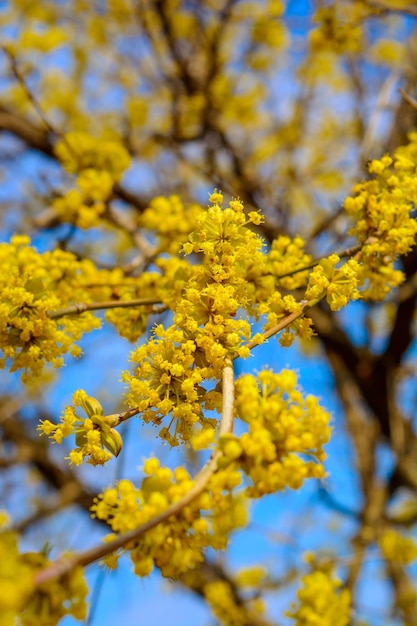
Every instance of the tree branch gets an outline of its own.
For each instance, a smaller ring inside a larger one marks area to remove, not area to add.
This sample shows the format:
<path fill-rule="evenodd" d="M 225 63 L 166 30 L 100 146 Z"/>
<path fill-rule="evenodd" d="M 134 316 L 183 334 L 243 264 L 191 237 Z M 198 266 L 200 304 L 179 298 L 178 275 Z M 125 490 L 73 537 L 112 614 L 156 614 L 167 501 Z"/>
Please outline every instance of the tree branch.
<path fill-rule="evenodd" d="M 92 563 L 138 539 L 142 535 L 169 518 L 179 513 L 203 492 L 212 476 L 218 470 L 218 461 L 222 455 L 221 450 L 216 449 L 207 463 L 195 477 L 193 486 L 187 494 L 170 506 L 163 512 L 137 528 L 122 535 L 110 542 L 93 547 L 83 552 L 56 561 L 46 568 L 38 572 L 35 578 L 35 583 L 39 585 L 67 573 L 77 566 L 85 566 Z M 219 430 L 219 435 L 232 432 L 233 428 L 234 404 L 234 382 L 233 367 L 231 361 L 227 360 L 223 372 L 223 398 L 222 415 Z"/>
<path fill-rule="evenodd" d="M 48 312 L 48 317 L 51 319 L 56 319 L 67 315 L 76 314 L 81 314 L 87 311 L 99 310 L 117 308 L 125 308 L 158 304 L 160 304 L 160 299 L 152 298 L 141 298 L 125 301 L 117 301 L 113 300 L 100 302 L 88 303 L 76 303 L 63 308 Z"/>

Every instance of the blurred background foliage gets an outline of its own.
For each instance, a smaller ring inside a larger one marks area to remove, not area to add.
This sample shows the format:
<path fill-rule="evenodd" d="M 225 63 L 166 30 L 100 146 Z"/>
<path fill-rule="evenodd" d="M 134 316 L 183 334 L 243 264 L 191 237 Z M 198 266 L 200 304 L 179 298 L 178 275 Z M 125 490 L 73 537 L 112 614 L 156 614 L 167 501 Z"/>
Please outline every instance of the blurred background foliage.
<path fill-rule="evenodd" d="M 29 234 L 40 251 L 61 248 L 111 271 L 120 267 L 133 277 L 148 267 L 181 236 L 182 206 L 206 205 L 214 187 L 228 197 L 240 197 L 248 211 L 260 210 L 267 220 L 257 228 L 269 245 L 280 235 L 305 238 L 307 252 L 314 258 L 349 248 L 348 227 L 342 204 L 354 184 L 367 178 L 366 163 L 405 144 L 417 121 L 417 8 L 413 0 L 289 0 L 92 0 L 16 0 L 0 3 L 0 177 L 1 239 L 7 241 L 14 232 Z M 401 552 L 401 537 L 413 539 L 417 513 L 417 468 L 415 326 L 417 254 L 415 250 L 398 262 L 407 279 L 384 303 L 356 302 L 337 315 L 321 304 L 311 312 L 317 334 L 313 341 L 278 351 L 274 342 L 259 348 L 255 359 L 236 368 L 296 366 L 304 388 L 319 395 L 334 414 L 335 435 L 329 447 L 328 480 L 307 486 L 302 492 L 270 497 L 255 507 L 248 530 L 238 533 L 226 555 L 208 555 L 198 578 L 179 580 L 161 612 L 156 578 L 144 583 L 129 579 L 126 565 L 98 592 L 102 578 L 92 569 L 93 609 L 89 624 L 123 622 L 173 625 L 172 607 L 183 614 L 181 624 L 215 623 L 201 600 L 203 586 L 218 579 L 231 581 L 237 602 L 260 596 L 268 600 L 269 617 L 250 624 L 285 623 L 281 609 L 294 595 L 294 580 L 303 569 L 302 552 L 314 550 L 318 560 L 335 563 L 354 600 L 353 624 L 417 624 L 415 572 Z M 64 370 L 30 391 L 3 371 L 0 375 L 2 452 L 0 467 L 2 506 L 13 513 L 13 524 L 23 535 L 24 545 L 39 549 L 47 536 L 55 552 L 87 546 L 104 531 L 85 514 L 98 490 L 120 476 L 136 477 L 144 453 L 154 452 L 170 465 L 185 462 L 192 468 L 201 464 L 197 454 L 183 449 L 170 450 L 155 443 L 152 427 L 125 424 L 126 452 L 102 471 L 69 468 L 58 451 L 35 432 L 39 417 L 56 420 L 76 387 L 83 386 L 112 412 L 122 410 L 123 388 L 119 381 L 134 341 L 146 328 L 138 315 L 123 321 L 137 326 L 133 336 L 123 340 L 109 325 L 83 339 L 81 360 L 67 359 Z M 151 224 L 148 207 L 160 196 L 171 198 L 165 223 Z M 379 549 L 376 541 L 387 528 L 395 531 Z M 68 145 L 81 148 L 83 163 L 75 162 Z M 145 591 L 142 602 L 136 594 L 142 583 Z"/>

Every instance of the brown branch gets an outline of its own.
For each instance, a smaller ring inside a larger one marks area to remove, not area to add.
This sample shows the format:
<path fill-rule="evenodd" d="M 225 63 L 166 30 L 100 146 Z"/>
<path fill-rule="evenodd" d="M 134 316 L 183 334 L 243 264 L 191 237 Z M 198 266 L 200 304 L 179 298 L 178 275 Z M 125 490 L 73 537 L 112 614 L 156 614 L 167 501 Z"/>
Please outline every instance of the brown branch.
<path fill-rule="evenodd" d="M 303 300 L 297 304 L 299 304 L 299 309 L 289 314 L 282 319 L 279 323 L 275 325 L 270 329 L 262 333 L 265 340 L 271 337 L 279 332 L 288 326 L 293 322 L 303 315 L 305 311 L 315 306 L 324 296 L 314 299 L 310 301 L 307 300 Z M 253 340 L 246 344 L 247 348 L 251 349 L 262 344 Z"/>
<path fill-rule="evenodd" d="M 415 585 L 410 575 L 402 565 L 392 560 L 386 560 L 385 563 L 387 574 L 393 585 L 395 597 L 395 607 L 400 613 L 402 618 L 402 622 L 408 626 L 417 626 L 417 603 Z"/>
<path fill-rule="evenodd" d="M 19 405 L 15 399 L 3 401 L 0 413 L 0 423 L 4 426 L 3 431 L 6 440 L 12 442 L 18 450 L 14 460 L 18 463 L 28 463 L 34 465 L 48 485 L 58 491 L 56 499 L 47 500 L 39 511 L 33 513 L 12 528 L 19 532 L 24 532 L 33 524 L 38 523 L 61 509 L 62 505 L 73 503 L 77 505 L 86 512 L 90 512 L 96 494 L 88 491 L 79 481 L 79 477 L 69 468 L 61 468 L 56 461 L 49 457 L 47 444 L 37 434 L 33 440 L 29 435 L 23 422 L 16 413 Z M 232 578 L 220 563 L 215 563 L 206 559 L 194 569 L 192 576 L 181 575 L 179 579 L 182 585 L 197 595 L 204 597 L 204 589 L 208 582 L 225 581 L 230 584 L 236 603 L 243 606 L 246 601 L 241 595 Z M 251 614 L 247 626 L 272 626 L 259 616 Z M 94 522 L 108 528 L 106 521 L 95 519 Z M 124 417 L 129 411 L 119 414 Z M 59 502 L 60 508 L 54 508 Z"/>
<path fill-rule="evenodd" d="M 411 288 L 408 298 L 404 298 L 404 293 L 401 301 L 396 308 L 396 312 L 388 344 L 382 358 L 392 367 L 398 367 L 401 362 L 404 355 L 410 346 L 414 335 L 412 328 L 413 326 L 417 294 Z M 404 272 L 408 281 L 412 281 L 417 271 L 417 248 L 414 248 L 408 255 L 401 258 Z"/>
<path fill-rule="evenodd" d="M 116 308 L 127 308 L 131 307 L 153 305 L 161 303 L 160 299 L 152 298 L 140 298 L 126 301 L 117 301 L 113 300 L 100 302 L 88 303 L 78 303 L 53 311 L 48 311 L 48 317 L 51 319 L 56 319 L 68 315 L 77 314 L 81 314 L 87 311 L 100 310 Z"/>
<path fill-rule="evenodd" d="M 417 100 L 412 97 L 402 89 L 400 88 L 398 91 L 406 102 L 412 106 L 412 108 L 417 109 Z"/>
<path fill-rule="evenodd" d="M 3 416 L 3 408 L 0 414 L 1 420 L 1 428 L 3 432 L 3 437 L 14 444 L 18 451 L 18 460 L 22 463 L 28 463 L 37 469 L 50 486 L 59 491 L 63 490 L 71 490 L 74 496 L 74 500 L 85 510 L 89 510 L 94 502 L 95 494 L 79 482 L 76 473 L 69 468 L 62 468 L 51 458 L 48 452 L 48 443 L 40 438 L 36 434 L 36 439 L 31 437 L 29 434 L 24 420 L 19 418 L 18 414 L 11 415 L 7 414 Z"/>
<path fill-rule="evenodd" d="M 12 72 L 17 81 L 35 110 L 48 132 L 62 138 L 62 134 L 57 130 L 54 127 L 50 122 L 42 107 L 30 88 L 27 83 L 24 76 L 19 69 L 16 58 L 12 52 L 6 46 L 0 46 L 1 50 L 5 53 L 9 61 Z"/>
<path fill-rule="evenodd" d="M 75 482 L 69 482 L 61 487 L 57 494 L 42 500 L 38 508 L 32 513 L 13 526 L 13 531 L 22 534 L 31 526 L 57 513 L 61 512 L 64 508 L 73 504 L 78 503 L 80 495 L 80 485 Z"/>
<path fill-rule="evenodd" d="M 352 440 L 356 456 L 355 462 L 359 475 L 364 499 L 364 503 L 360 516 L 360 526 L 352 541 L 353 555 L 348 565 L 347 587 L 353 590 L 357 583 L 360 574 L 367 549 L 377 538 L 379 529 L 384 520 L 385 505 L 388 497 L 388 490 L 385 484 L 380 482 L 377 477 L 376 450 L 379 438 L 379 425 L 375 420 L 371 420 L 364 404 L 363 398 L 358 385 L 351 373 L 343 358 L 328 349 L 328 357 L 334 373 L 337 390 L 345 410 L 347 428 Z"/>
<path fill-rule="evenodd" d="M 52 144 L 48 137 L 48 133 L 31 122 L 10 112 L 8 109 L 1 105 L 0 106 L 0 131 L 8 131 L 20 139 L 25 143 L 34 149 L 50 157 L 54 157 L 53 148 Z"/>
<path fill-rule="evenodd" d="M 393 4 L 388 4 L 382 0 L 367 0 L 366 4 L 371 8 L 375 9 L 379 12 L 376 15 L 398 14 L 411 17 L 417 17 L 417 8 L 412 7 L 411 5 L 406 7 L 395 7 L 391 5 Z"/>
<path fill-rule="evenodd" d="M 56 561 L 46 568 L 38 572 L 35 578 L 35 583 L 39 585 L 67 573 L 77 566 L 85 566 L 97 561 L 107 555 L 135 541 L 142 535 L 166 520 L 170 517 L 177 515 L 203 492 L 211 478 L 218 468 L 218 462 L 222 454 L 221 450 L 216 449 L 207 463 L 195 477 L 193 486 L 188 493 L 179 500 L 171 505 L 163 512 L 137 528 L 124 534 L 109 542 L 95 546 L 83 552 Z M 223 370 L 223 400 L 222 415 L 219 430 L 219 435 L 232 432 L 233 428 L 234 406 L 234 379 L 232 362 L 228 359 Z"/>
<path fill-rule="evenodd" d="M 362 514 L 361 526 L 351 542 L 353 550 L 353 556 L 349 565 L 346 586 L 352 590 L 357 583 L 365 556 L 367 548 L 377 540 L 381 526 L 384 521 L 384 512 L 387 501 L 388 491 L 385 484 L 380 482 L 374 475 L 370 484 L 370 489 L 365 495 L 365 501 Z"/>
<path fill-rule="evenodd" d="M 314 260 L 310 263 L 302 267 L 283 274 L 275 275 L 273 276 L 277 279 L 279 279 L 292 276 L 296 274 L 313 268 L 317 266 L 320 262 L 327 257 L 321 257 Z M 344 251 L 336 254 L 340 259 L 350 257 L 354 255 L 361 250 L 361 246 L 357 245 L 347 249 Z"/>
<path fill-rule="evenodd" d="M 62 137 L 65 135 L 56 129 L 50 132 L 51 124 L 47 121 L 48 129 L 41 127 L 20 115 L 10 111 L 8 108 L 0 104 L 0 131 L 5 131 L 9 132 L 22 141 L 29 147 L 42 153 L 56 161 L 58 160 L 55 154 L 53 136 Z M 128 190 L 119 183 L 116 183 L 113 189 L 114 196 L 131 206 L 135 207 L 138 212 L 142 213 L 149 204 L 136 194 Z M 57 218 L 56 212 L 52 211 L 48 211 L 42 221 L 42 217 L 38 218 L 39 225 L 48 228 L 49 224 L 53 225 Z M 127 228 L 125 223 L 121 224 L 121 221 L 115 213 L 108 218 L 127 230 L 131 235 L 132 227 Z"/>

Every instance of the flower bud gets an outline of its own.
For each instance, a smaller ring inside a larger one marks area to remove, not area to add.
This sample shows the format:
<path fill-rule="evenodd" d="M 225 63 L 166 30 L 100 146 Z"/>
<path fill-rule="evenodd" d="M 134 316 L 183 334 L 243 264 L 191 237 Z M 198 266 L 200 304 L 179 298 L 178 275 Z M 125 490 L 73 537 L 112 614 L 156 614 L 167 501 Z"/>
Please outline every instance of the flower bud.
<path fill-rule="evenodd" d="M 82 407 L 88 416 L 88 417 L 92 417 L 94 415 L 103 415 L 103 410 L 102 406 L 96 398 L 90 396 L 86 396 L 83 400 L 81 404 Z"/>
<path fill-rule="evenodd" d="M 121 435 L 117 430 L 111 428 L 107 431 L 102 433 L 102 442 L 106 449 L 113 454 L 116 458 L 119 455 L 123 445 L 123 441 Z"/>

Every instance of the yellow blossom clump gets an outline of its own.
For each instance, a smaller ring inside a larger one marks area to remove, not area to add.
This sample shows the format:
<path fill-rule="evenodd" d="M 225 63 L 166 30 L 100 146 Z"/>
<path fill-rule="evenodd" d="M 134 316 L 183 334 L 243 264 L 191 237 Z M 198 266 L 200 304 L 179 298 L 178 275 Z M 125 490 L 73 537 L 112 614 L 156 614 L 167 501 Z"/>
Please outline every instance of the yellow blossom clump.
<path fill-rule="evenodd" d="M 219 580 L 207 583 L 204 587 L 204 596 L 214 615 L 218 619 L 221 624 L 237 626 L 246 626 L 248 623 L 248 617 L 247 610 L 238 601 L 233 591 L 231 584 L 227 581 Z"/>
<path fill-rule="evenodd" d="M 87 609 L 86 598 L 88 590 L 82 568 L 78 567 L 59 579 L 35 586 L 35 573 L 49 565 L 47 558 L 43 552 L 19 553 L 16 533 L 4 529 L 0 533 L 0 613 L 2 626 L 14 626 L 18 623 L 22 626 L 56 626 L 65 615 L 70 615 L 80 621 L 85 619 Z"/>
<path fill-rule="evenodd" d="M 398 286 L 404 279 L 404 274 L 394 266 L 399 255 L 407 254 L 414 244 L 417 231 L 417 222 L 413 214 L 417 199 L 417 133 L 410 133 L 408 145 L 398 148 L 392 157 L 387 155 L 378 160 L 371 161 L 368 166 L 372 179 L 354 186 L 353 195 L 345 200 L 344 207 L 354 224 L 348 233 L 357 239 L 362 248 L 357 258 L 360 262 L 359 281 L 364 287 L 362 291 L 363 297 L 379 300 L 384 298 L 391 288 Z"/>
<path fill-rule="evenodd" d="M 61 221 L 74 224 L 83 229 L 91 228 L 98 225 L 101 217 L 105 214 L 106 206 L 103 200 L 94 200 L 77 188 L 69 190 L 67 193 L 55 199 L 53 205 Z"/>
<path fill-rule="evenodd" d="M 362 30 L 360 26 L 360 20 L 355 18 L 355 13 L 350 11 L 346 14 L 341 11 L 336 10 L 334 6 L 323 6 L 317 10 L 313 20 L 319 25 L 311 31 L 309 36 L 311 49 L 315 52 L 319 52 L 330 51 L 338 54 L 355 53 L 359 52 L 362 48 L 363 42 Z"/>
<path fill-rule="evenodd" d="M 185 205 L 178 196 L 173 195 L 167 198 L 162 196 L 154 198 L 139 218 L 138 223 L 141 228 L 154 232 L 158 238 L 158 248 L 160 252 L 164 251 L 173 254 L 177 254 L 181 245 L 186 242 L 192 226 L 203 209 L 198 204 Z"/>
<path fill-rule="evenodd" d="M 162 302 L 163 294 L 163 286 L 161 282 L 163 278 L 160 273 L 153 271 L 143 272 L 138 276 L 134 277 L 126 276 L 122 275 L 119 279 L 119 284 L 115 283 L 112 293 L 113 298 L 120 302 L 149 299 L 150 304 L 136 304 L 133 306 L 122 308 L 117 307 L 106 310 L 105 315 L 106 321 L 114 325 L 119 335 L 131 342 L 136 342 L 146 331 L 148 327 L 149 317 L 154 310 L 155 303 Z"/>
<path fill-rule="evenodd" d="M 0 280 L 0 288 L 2 295 L 0 306 L 0 368 L 10 364 L 10 371 L 23 370 L 22 380 L 26 382 L 41 375 L 47 363 L 56 368 L 63 364 L 63 355 L 68 352 L 75 356 L 79 356 L 82 350 L 75 343 L 85 333 L 100 326 L 100 321 L 90 313 L 75 317 L 70 316 L 55 318 L 50 314 L 65 304 L 90 297 L 82 287 L 82 282 L 97 271 L 91 262 L 79 262 L 73 254 L 60 250 L 40 254 L 31 246 L 29 237 L 16 235 L 9 243 L 0 243 L 0 262 L 2 269 Z"/>
<path fill-rule="evenodd" d="M 159 325 L 155 331 L 155 336 L 132 353 L 132 361 L 137 364 L 132 373 L 126 371 L 122 377 L 129 385 L 128 402 L 131 407 L 137 406 L 144 421 L 160 424 L 163 418 L 171 413 L 175 424 L 174 431 L 170 433 L 170 428 L 163 427 L 159 434 L 172 445 L 176 445 L 179 439 L 188 440 L 193 426 L 197 421 L 204 426 L 210 426 L 214 420 L 204 417 L 206 391 L 201 384 L 204 378 L 209 376 L 207 369 L 198 365 L 195 354 L 197 347 L 193 339 L 188 339 L 183 331 L 173 326 L 166 329 Z"/>
<path fill-rule="evenodd" d="M 196 422 L 204 429 L 212 425 L 212 421 L 204 416 L 204 410 L 218 407 L 216 396 L 205 388 L 204 381 L 220 379 L 225 358 L 247 357 L 250 350 L 246 347 L 251 335 L 251 326 L 242 311 L 250 312 L 256 301 L 254 283 L 247 279 L 246 270 L 256 264 L 260 273 L 264 267 L 262 250 L 263 242 L 248 226 L 259 222 L 260 216 L 254 211 L 247 217 L 239 200 L 231 200 L 228 207 L 222 208 L 223 195 L 215 191 L 209 199 L 214 205 L 197 215 L 195 229 L 189 236 L 189 241 L 182 246 L 186 254 L 199 253 L 202 258 L 200 266 L 181 265 L 171 274 L 167 262 L 164 266 L 173 282 L 178 278 L 178 287 L 168 296 L 173 313 L 173 325 L 167 328 L 160 325 L 155 328 L 151 339 L 132 353 L 133 373 L 125 372 L 123 378 L 129 386 L 127 401 L 130 407 L 138 406 L 144 420 L 158 424 L 166 417 L 170 416 L 170 426 L 160 429 L 160 436 L 175 446 L 179 440 L 188 440 Z M 161 279 L 160 286 L 167 281 L 166 276 Z"/>
<path fill-rule="evenodd" d="M 101 140 L 85 133 L 74 132 L 66 134 L 55 147 L 55 151 L 63 166 L 69 172 L 77 175 L 76 186 L 55 200 L 53 206 L 62 221 L 73 223 L 82 228 L 86 229 L 98 225 L 106 210 L 106 203 L 111 196 L 114 186 L 121 178 L 130 165 L 130 156 L 124 147 L 118 142 Z"/>
<path fill-rule="evenodd" d="M 280 335 L 279 340 L 280 344 L 285 347 L 289 347 L 297 336 L 303 339 L 310 339 L 314 333 L 311 319 L 302 315 L 302 304 L 296 301 L 292 295 L 282 296 L 279 291 L 274 291 L 272 295 L 263 303 L 259 304 L 259 312 L 263 314 L 267 314 L 267 321 L 264 325 L 263 330 L 268 331 L 284 320 L 288 315 L 300 313 L 291 323 L 285 327 L 284 332 Z"/>
<path fill-rule="evenodd" d="M 239 309 L 244 309 L 251 314 L 257 301 L 256 280 L 265 270 L 265 262 L 262 239 L 249 228 L 251 224 L 259 224 L 262 219 L 259 213 L 251 211 L 247 217 L 244 212 L 243 204 L 239 199 L 231 200 L 228 206 L 222 207 L 223 197 L 221 193 L 215 191 L 210 197 L 211 206 L 197 218 L 197 229 L 190 234 L 188 243 L 184 244 L 183 249 L 186 254 L 199 253 L 203 255 L 202 263 L 199 269 L 188 282 L 182 298 L 175 308 L 175 322 L 195 336 L 197 345 L 204 352 L 206 364 L 213 366 L 218 372 L 218 365 L 222 363 L 225 356 L 247 356 L 246 350 L 241 348 L 242 341 L 247 341 L 250 335 L 250 326 L 246 319 L 238 317 Z M 253 273 L 256 267 L 257 278 Z"/>
<path fill-rule="evenodd" d="M 242 569 L 239 571 L 236 579 L 238 584 L 243 587 L 255 588 L 259 587 L 266 578 L 267 580 L 267 572 L 264 567 L 260 566 L 253 566 Z"/>
<path fill-rule="evenodd" d="M 46 54 L 64 44 L 68 39 L 68 35 L 65 30 L 58 26 L 50 25 L 46 28 L 39 28 L 39 23 L 36 27 L 29 28 L 27 27 L 21 30 L 17 43 L 17 50 L 28 50 L 32 54 L 37 52 Z"/>
<path fill-rule="evenodd" d="M 254 210 L 245 215 L 243 203 L 238 199 L 231 200 L 228 206 L 223 207 L 223 195 L 216 191 L 210 196 L 211 206 L 198 217 L 195 230 L 189 235 L 189 242 L 183 245 L 184 254 L 199 253 L 203 257 L 199 272 L 195 274 L 189 286 L 192 299 L 189 303 L 180 301 L 178 314 L 188 316 L 188 310 L 196 303 L 195 290 L 203 296 L 207 294 L 208 305 L 203 303 L 203 308 L 209 308 L 215 288 L 219 288 L 219 295 L 215 302 L 216 306 L 211 316 L 213 322 L 222 324 L 221 318 L 230 319 L 236 315 L 237 308 L 241 307 L 253 315 L 260 298 L 257 289 L 264 289 L 264 276 L 267 272 L 263 240 L 251 230 L 251 226 L 260 224 L 264 218 Z M 269 294 L 273 289 L 273 283 L 270 283 Z M 185 311 L 180 307 L 184 303 Z"/>
<path fill-rule="evenodd" d="M 278 287 L 290 290 L 296 289 L 305 286 L 308 276 L 308 270 L 298 272 L 286 277 L 285 274 L 291 274 L 296 270 L 300 269 L 309 265 L 312 261 L 312 257 L 304 252 L 304 241 L 300 235 L 291 240 L 288 236 L 282 235 L 272 241 L 270 250 L 267 255 L 267 266 L 272 274 L 276 277 Z"/>
<path fill-rule="evenodd" d="M 308 286 L 305 295 L 306 300 L 313 300 L 320 299 L 325 296 L 330 307 L 333 311 L 337 311 L 344 307 L 352 300 L 357 300 L 360 296 L 357 288 L 358 284 L 359 263 L 352 258 L 336 270 L 336 265 L 339 263 L 340 259 L 335 253 L 329 257 L 320 261 L 309 275 Z"/>
<path fill-rule="evenodd" d="M 77 390 L 73 395 L 73 404 L 65 409 L 59 423 L 55 424 L 48 420 L 42 420 L 38 428 L 42 434 L 46 435 L 56 443 L 61 444 L 64 438 L 75 435 L 76 448 L 70 451 L 68 458 L 73 465 L 80 465 L 86 457 L 90 465 L 103 465 L 114 456 L 118 456 L 122 448 L 123 443 L 119 432 L 112 427 L 118 424 L 117 415 L 104 416 L 102 405 L 94 398 L 88 395 L 82 390 Z M 75 411 L 79 407 L 86 413 L 86 417 L 81 416 Z"/>
<path fill-rule="evenodd" d="M 184 253 L 203 252 L 206 269 L 212 279 L 216 282 L 223 282 L 229 279 L 242 280 L 245 266 L 250 263 L 252 255 L 258 256 L 263 244 L 261 239 L 246 226 L 252 224 L 259 224 L 262 220 L 261 215 L 255 211 L 245 216 L 243 203 L 239 199 L 231 200 L 228 207 L 222 207 L 223 198 L 222 194 L 215 192 L 210 196 L 210 200 L 213 204 L 208 210 L 201 213 L 197 220 L 197 228 L 190 234 L 189 243 L 183 244 Z M 238 276 L 233 273 L 234 269 Z M 236 268 L 232 267 L 236 263 Z"/>
<path fill-rule="evenodd" d="M 86 582 L 83 568 L 79 566 L 59 578 L 37 586 L 35 591 L 30 597 L 19 617 L 21 626 L 57 626 L 64 616 L 71 616 L 78 621 L 84 621 L 87 615 L 87 601 L 88 587 Z M 49 566 L 49 560 L 41 553 L 24 553 L 20 558 L 35 572 Z"/>
<path fill-rule="evenodd" d="M 298 590 L 297 595 L 298 602 L 287 612 L 287 616 L 294 620 L 295 626 L 346 626 L 350 622 L 351 606 L 350 592 L 346 589 L 341 589 L 341 581 L 330 572 L 318 569 L 302 577 L 302 587 Z"/>
<path fill-rule="evenodd" d="M 178 304 L 174 319 L 178 326 L 184 329 L 187 334 L 194 337 L 196 347 L 202 354 L 206 365 L 215 367 L 217 372 L 221 368 L 225 357 L 235 355 L 246 356 L 241 349 L 243 343 L 249 340 L 251 333 L 251 328 L 248 321 L 237 316 L 241 300 L 240 301 L 238 290 L 234 285 L 209 283 L 203 288 L 199 288 L 198 282 L 190 281 L 183 294 L 183 298 Z"/>
<path fill-rule="evenodd" d="M 32 569 L 23 560 L 18 548 L 16 534 L 3 529 L 0 533 L 0 613 L 2 626 L 15 626 L 15 618 L 23 609 L 34 589 L 34 578 Z"/>
<path fill-rule="evenodd" d="M 237 415 L 248 424 L 248 431 L 240 436 L 226 435 L 220 438 L 220 446 L 225 458 L 241 467 L 251 482 L 247 489 L 247 496 L 257 497 L 289 487 L 296 489 L 301 487 L 305 479 L 312 477 L 319 478 L 325 475 L 322 463 L 325 458 L 323 447 L 330 438 L 329 414 L 321 408 L 316 398 L 312 396 L 304 397 L 297 388 L 296 374 L 288 369 L 278 374 L 267 371 L 260 372 L 257 379 L 251 375 L 245 375 L 238 380 L 236 386 L 236 407 Z"/>
<path fill-rule="evenodd" d="M 387 560 L 392 561 L 401 565 L 407 565 L 417 560 L 417 545 L 416 541 L 413 537 L 404 535 L 392 529 L 387 529 L 382 534 L 379 540 L 379 544 L 383 557 Z"/>
<path fill-rule="evenodd" d="M 119 180 L 123 173 L 127 170 L 130 165 L 130 157 L 125 147 L 121 144 L 115 141 L 108 141 L 99 139 L 86 133 L 77 132 L 73 132 L 65 135 L 62 140 L 57 143 L 55 147 L 55 151 L 57 156 L 66 170 L 71 173 L 79 173 L 83 171 L 92 169 L 104 172 L 108 172 L 115 181 Z"/>
<path fill-rule="evenodd" d="M 162 273 L 159 280 L 157 293 L 163 303 L 171 309 L 175 309 L 178 303 L 181 301 L 185 288 L 194 277 L 201 271 L 198 265 L 193 263 L 189 260 L 176 255 L 168 257 L 164 255 L 156 260 L 155 264 Z"/>
<path fill-rule="evenodd" d="M 165 577 L 174 578 L 192 569 L 202 562 L 206 548 L 224 549 L 227 544 L 227 538 L 232 529 L 244 525 L 247 521 L 241 500 L 233 495 L 232 490 L 240 483 L 240 477 L 224 471 L 214 475 L 205 491 L 179 510 L 175 516 L 171 516 L 141 536 L 129 549 L 135 572 L 138 576 L 147 576 L 156 565 Z M 145 475 L 139 488 L 134 486 L 130 480 L 121 480 L 116 486 L 106 490 L 97 498 L 92 508 L 93 515 L 99 519 L 107 521 L 114 534 L 124 533 L 136 528 L 162 513 L 171 505 L 177 502 L 190 491 L 194 483 L 186 469 L 180 466 L 173 470 L 161 466 L 157 458 L 149 458 L 144 463 L 143 470 Z"/>

